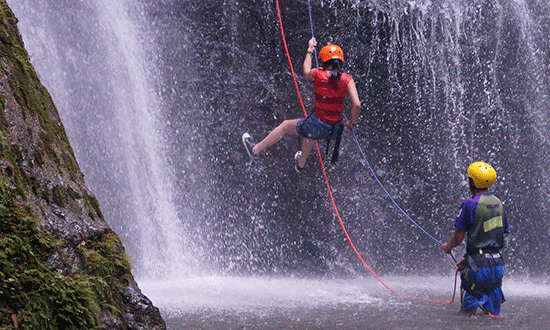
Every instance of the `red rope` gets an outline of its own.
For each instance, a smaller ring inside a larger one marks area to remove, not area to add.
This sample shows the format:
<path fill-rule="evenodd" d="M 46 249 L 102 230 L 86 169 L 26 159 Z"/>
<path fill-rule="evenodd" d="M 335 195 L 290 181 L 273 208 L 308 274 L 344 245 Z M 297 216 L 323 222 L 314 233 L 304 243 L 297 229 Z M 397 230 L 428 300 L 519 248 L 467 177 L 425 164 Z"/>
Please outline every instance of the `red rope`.
<path fill-rule="evenodd" d="M 438 303 L 451 304 L 454 300 L 455 296 L 457 276 L 455 274 L 455 288 L 453 291 L 453 296 L 451 301 L 440 301 L 401 293 L 391 288 L 380 279 L 374 271 L 370 268 L 356 248 L 342 220 L 335 202 L 331 189 L 319 146 L 316 141 L 316 147 L 328 192 L 336 215 L 347 239 L 351 247 L 361 262 L 376 279 L 385 287 L 390 291 L 398 295 L 415 299 L 420 299 L 426 301 Z M 279 0 L 275 0 L 276 4 L 280 28 L 283 42 L 288 60 L 295 86 L 300 103 L 304 113 L 307 117 L 307 112 L 304 105 L 299 88 L 288 48 L 286 41 L 282 20 L 281 12 L 279 4 Z"/>

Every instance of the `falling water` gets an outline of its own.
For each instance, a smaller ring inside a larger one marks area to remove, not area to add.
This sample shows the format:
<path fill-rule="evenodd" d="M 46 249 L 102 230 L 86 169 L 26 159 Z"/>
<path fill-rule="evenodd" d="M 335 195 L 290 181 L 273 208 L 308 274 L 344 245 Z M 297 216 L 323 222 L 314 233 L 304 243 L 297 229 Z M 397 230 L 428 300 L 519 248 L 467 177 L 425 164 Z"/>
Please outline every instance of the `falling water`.
<path fill-rule="evenodd" d="M 162 308 L 174 330 L 214 323 L 213 328 L 241 327 L 358 328 L 367 323 L 376 328 L 408 328 L 411 321 L 423 328 L 478 326 L 513 329 L 525 324 L 531 330 L 547 325 L 549 291 L 546 277 L 550 255 L 545 243 L 550 238 L 547 201 L 550 196 L 549 155 L 550 7 L 546 1 L 459 1 L 312 1 L 317 40 L 341 44 L 346 52 L 346 69 L 354 76 L 364 107 L 356 133 L 378 176 L 397 201 L 422 227 L 443 241 L 449 237 L 460 201 L 468 195 L 463 171 L 472 160 L 486 160 L 496 168 L 499 176 L 493 190 L 505 203 L 512 230 L 505 253 L 508 262 L 504 288 L 509 300 L 502 313 L 512 321 L 465 321 L 455 318 L 457 304 L 441 307 L 395 297 L 373 280 L 350 250 L 328 200 L 318 161 L 310 158 L 306 173 L 299 176 L 292 169 L 292 156 L 300 142 L 289 137 L 250 163 L 240 145 L 240 134 L 247 130 L 259 139 L 284 119 L 301 116 L 282 44 L 274 2 L 265 0 L 241 1 L 188 0 L 130 1 L 46 1 L 10 0 L 33 64 L 57 105 L 88 186 L 97 195 L 107 222 L 123 237 L 144 291 Z M 414 228 L 392 207 L 366 169 L 349 135 L 345 135 L 339 164 L 327 169 L 336 202 L 352 239 L 371 267 L 400 290 L 445 299 L 452 286 L 452 264 L 433 242 Z M 306 0 L 280 3 L 294 68 L 299 70 L 309 35 Z M 312 88 L 302 76 L 297 79 L 307 108 L 312 108 Z M 421 275 L 440 275 L 427 281 Z"/>
<path fill-rule="evenodd" d="M 19 26 L 33 63 L 40 75 L 41 79 L 52 95 L 59 110 L 87 183 L 97 196 L 106 219 L 122 237 L 135 263 L 135 271 L 139 274 L 155 275 L 175 271 L 180 266 L 189 265 L 191 259 L 184 251 L 186 243 L 173 203 L 172 170 L 166 166 L 166 150 L 159 115 L 161 105 L 155 89 L 154 70 L 142 41 L 147 31 L 140 30 L 140 6 L 123 1 L 14 1 L 10 4 L 20 21 Z"/>

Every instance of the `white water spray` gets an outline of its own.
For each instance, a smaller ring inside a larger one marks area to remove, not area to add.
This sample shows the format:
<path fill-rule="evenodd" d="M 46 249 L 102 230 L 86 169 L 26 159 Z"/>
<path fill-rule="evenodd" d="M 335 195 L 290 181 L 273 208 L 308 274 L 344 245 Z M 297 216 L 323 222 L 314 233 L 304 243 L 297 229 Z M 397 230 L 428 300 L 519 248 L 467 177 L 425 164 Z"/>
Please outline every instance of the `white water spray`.
<path fill-rule="evenodd" d="M 139 4 L 132 1 L 60 2 L 10 1 L 10 5 L 20 21 L 19 27 L 32 62 L 57 106 L 87 183 L 100 202 L 107 221 L 123 238 L 132 259 L 136 262 L 137 275 L 148 277 L 185 271 L 192 260 L 185 252 L 186 241 L 173 202 L 172 172 L 167 163 L 162 132 L 163 123 L 159 120 L 160 106 L 155 89 L 154 63 L 148 61 L 147 36 L 139 30 L 141 16 Z"/>

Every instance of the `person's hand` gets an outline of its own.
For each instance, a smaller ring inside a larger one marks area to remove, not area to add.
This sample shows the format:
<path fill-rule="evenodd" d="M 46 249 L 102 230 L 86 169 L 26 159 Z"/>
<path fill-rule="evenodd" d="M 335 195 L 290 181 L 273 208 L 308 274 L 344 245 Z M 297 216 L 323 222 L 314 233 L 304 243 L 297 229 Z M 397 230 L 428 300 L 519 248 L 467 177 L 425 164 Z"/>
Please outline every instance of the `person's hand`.
<path fill-rule="evenodd" d="M 452 250 L 452 247 L 448 244 L 450 243 L 446 243 L 442 245 L 442 248 L 445 253 L 450 254 Z"/>
<path fill-rule="evenodd" d="M 313 51 L 313 50 L 317 44 L 317 42 L 315 38 L 311 38 L 308 43 L 308 51 Z"/>
<path fill-rule="evenodd" d="M 351 120 L 349 120 L 345 123 L 345 127 L 350 131 L 352 131 L 355 125 L 355 121 Z"/>
<path fill-rule="evenodd" d="M 467 267 L 467 262 L 465 258 L 463 258 L 458 262 L 457 262 L 455 266 L 456 268 L 456 270 L 460 271 Z"/>

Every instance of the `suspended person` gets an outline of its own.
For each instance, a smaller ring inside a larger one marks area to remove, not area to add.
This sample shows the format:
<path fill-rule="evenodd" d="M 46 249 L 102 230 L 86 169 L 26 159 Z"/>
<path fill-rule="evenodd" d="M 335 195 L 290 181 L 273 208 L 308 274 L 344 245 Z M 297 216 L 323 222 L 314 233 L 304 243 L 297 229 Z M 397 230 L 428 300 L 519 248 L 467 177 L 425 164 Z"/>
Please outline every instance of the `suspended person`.
<path fill-rule="evenodd" d="M 301 172 L 316 140 L 335 138 L 335 149 L 332 160 L 333 164 L 337 159 L 339 142 L 344 126 L 352 130 L 358 119 L 361 105 L 353 78 L 349 74 L 342 72 L 342 65 L 344 61 L 344 55 L 342 49 L 336 45 L 328 45 L 322 48 L 318 55 L 322 63 L 322 67 L 312 69 L 312 61 L 314 50 L 317 43 L 314 37 L 308 41 L 308 49 L 303 64 L 303 73 L 313 84 L 315 99 L 314 111 L 305 118 L 285 120 L 265 137 L 261 142 L 255 144 L 249 133 L 244 133 L 241 138 L 250 157 L 252 158 L 268 147 L 278 142 L 287 134 L 303 136 L 301 150 L 294 155 L 296 172 Z M 351 119 L 344 124 L 342 119 L 346 95 L 351 98 Z"/>
<path fill-rule="evenodd" d="M 482 162 L 474 162 L 468 167 L 467 172 L 469 180 L 469 186 L 473 196 L 463 201 L 460 213 L 454 224 L 455 231 L 447 243 L 443 244 L 442 249 L 447 253 L 451 253 L 452 249 L 460 245 L 466 235 L 467 239 L 466 253 L 463 259 L 456 264 L 461 271 L 461 314 L 475 315 L 477 308 L 481 308 L 487 314 L 499 315 L 501 303 L 505 301 L 501 287 L 503 275 L 503 260 L 500 250 L 505 246 L 504 234 L 509 232 L 507 219 L 505 215 L 502 202 L 487 190 L 496 181 L 496 172 L 489 164 Z"/>

